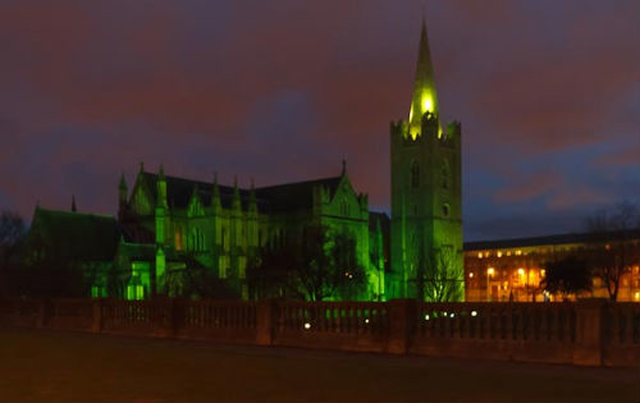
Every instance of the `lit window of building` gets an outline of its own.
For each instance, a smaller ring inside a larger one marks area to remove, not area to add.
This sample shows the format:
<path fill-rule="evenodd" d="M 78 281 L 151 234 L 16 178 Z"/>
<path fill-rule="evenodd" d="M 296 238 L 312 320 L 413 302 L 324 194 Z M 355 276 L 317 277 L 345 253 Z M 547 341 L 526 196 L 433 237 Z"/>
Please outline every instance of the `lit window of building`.
<path fill-rule="evenodd" d="M 516 253 L 517 257 L 518 256 L 522 255 L 522 251 L 521 250 L 517 250 Z"/>
<path fill-rule="evenodd" d="M 479 259 L 483 258 L 483 256 L 482 252 L 479 252 L 478 254 L 478 258 L 481 258 Z"/>
<path fill-rule="evenodd" d="M 518 270 L 518 274 L 519 276 L 523 276 L 524 274 L 524 270 L 523 268 L 519 268 Z"/>
<path fill-rule="evenodd" d="M 500 258 L 502 257 L 502 252 L 500 251 L 497 252 L 497 257 Z"/>

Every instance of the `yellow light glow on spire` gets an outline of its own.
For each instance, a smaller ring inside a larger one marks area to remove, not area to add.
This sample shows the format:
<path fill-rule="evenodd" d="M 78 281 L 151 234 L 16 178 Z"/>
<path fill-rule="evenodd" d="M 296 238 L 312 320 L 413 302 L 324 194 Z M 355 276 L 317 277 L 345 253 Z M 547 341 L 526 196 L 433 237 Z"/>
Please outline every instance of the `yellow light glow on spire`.
<path fill-rule="evenodd" d="M 430 93 L 429 93 L 425 91 L 422 96 L 421 104 L 422 108 L 422 114 L 426 113 L 427 112 L 433 112 L 433 99 Z"/>

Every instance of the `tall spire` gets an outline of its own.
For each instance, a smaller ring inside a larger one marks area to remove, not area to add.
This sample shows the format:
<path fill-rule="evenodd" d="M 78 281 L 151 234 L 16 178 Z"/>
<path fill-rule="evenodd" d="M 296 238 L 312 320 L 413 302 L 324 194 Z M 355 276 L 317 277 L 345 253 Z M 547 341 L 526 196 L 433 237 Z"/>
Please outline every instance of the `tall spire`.
<path fill-rule="evenodd" d="M 427 111 L 438 115 L 438 101 L 434 78 L 434 71 L 432 63 L 425 20 L 423 14 L 419 51 L 414 84 L 414 90 L 410 110 L 409 121 L 411 133 L 414 138 L 420 130 L 422 117 Z"/>
<path fill-rule="evenodd" d="M 71 210 L 72 212 L 76 212 L 77 210 L 75 198 L 75 195 L 72 195 L 72 199 Z"/>

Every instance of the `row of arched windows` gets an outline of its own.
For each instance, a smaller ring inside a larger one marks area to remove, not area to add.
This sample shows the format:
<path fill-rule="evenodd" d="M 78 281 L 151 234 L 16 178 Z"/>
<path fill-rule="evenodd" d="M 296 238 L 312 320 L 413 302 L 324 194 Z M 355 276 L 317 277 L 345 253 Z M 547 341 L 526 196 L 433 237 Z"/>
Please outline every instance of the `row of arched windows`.
<path fill-rule="evenodd" d="M 410 183 L 412 188 L 416 188 L 420 187 L 421 178 L 420 173 L 420 166 L 417 161 L 413 161 L 411 165 L 410 172 Z M 442 189 L 448 189 L 450 180 L 450 169 L 449 165 L 448 160 L 445 159 L 442 164 L 441 171 L 440 182 Z"/>

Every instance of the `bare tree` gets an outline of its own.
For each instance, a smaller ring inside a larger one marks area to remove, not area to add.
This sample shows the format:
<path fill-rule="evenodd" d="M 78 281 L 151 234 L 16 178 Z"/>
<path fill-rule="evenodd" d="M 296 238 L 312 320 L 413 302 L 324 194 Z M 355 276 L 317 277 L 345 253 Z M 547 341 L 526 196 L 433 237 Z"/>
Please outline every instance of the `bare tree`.
<path fill-rule="evenodd" d="M 17 213 L 5 211 L 0 216 L 0 252 L 2 260 L 2 271 L 4 272 L 8 269 L 9 262 L 15 255 L 26 234 L 26 229 L 24 221 Z"/>
<path fill-rule="evenodd" d="M 590 269 L 586 261 L 579 258 L 573 255 L 569 255 L 559 259 L 545 263 L 546 275 L 542 282 L 542 285 L 546 291 L 552 294 L 560 293 L 565 300 L 570 295 L 577 295 L 583 292 L 591 290 L 591 276 Z"/>
<path fill-rule="evenodd" d="M 367 281 L 366 273 L 356 259 L 355 240 L 344 233 L 333 233 L 327 227 L 314 225 L 305 228 L 299 244 L 285 245 L 275 250 L 263 250 L 261 254 L 248 268 L 247 274 L 252 290 L 252 294 L 258 298 L 277 294 L 314 301 L 321 301 L 329 298 L 356 299 L 366 287 Z"/>
<path fill-rule="evenodd" d="M 444 247 L 427 256 L 422 255 L 417 276 L 418 299 L 433 302 L 462 301 L 464 297 L 464 270 L 456 254 L 459 253 L 452 247 Z"/>
<path fill-rule="evenodd" d="M 638 231 L 638 207 L 626 201 L 618 204 L 609 210 L 600 210 L 587 220 L 587 227 L 591 237 L 587 251 L 593 266 L 593 275 L 601 280 L 607 290 L 610 300 L 617 301 L 621 279 L 630 272 L 632 266 L 638 264 L 639 258 Z"/>

